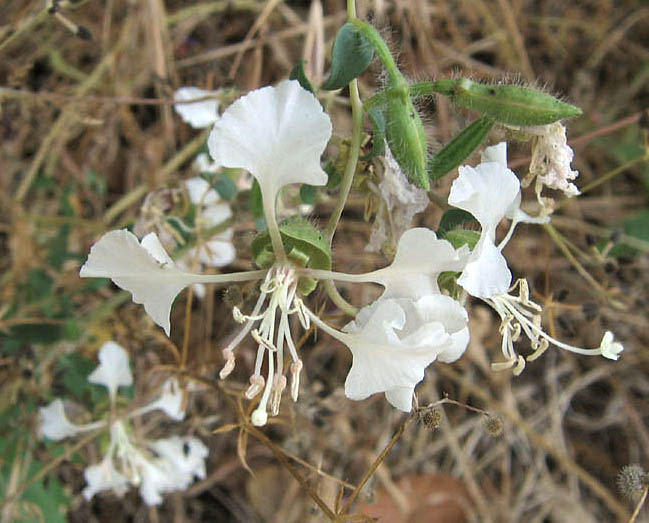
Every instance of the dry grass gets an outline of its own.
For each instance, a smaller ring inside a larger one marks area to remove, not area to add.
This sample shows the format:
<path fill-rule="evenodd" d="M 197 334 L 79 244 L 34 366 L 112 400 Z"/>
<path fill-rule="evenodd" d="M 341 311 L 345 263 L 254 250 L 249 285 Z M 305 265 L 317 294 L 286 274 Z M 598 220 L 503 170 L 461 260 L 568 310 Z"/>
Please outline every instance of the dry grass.
<path fill-rule="evenodd" d="M 556 240 L 542 230 L 523 226 L 507 252 L 515 273 L 527 276 L 546 312 L 544 322 L 550 333 L 577 345 L 596 346 L 604 330 L 611 328 L 626 347 L 619 363 L 549 351 L 517 378 L 488 369 L 501 347 L 494 315 L 478 303 L 472 306 L 472 343 L 462 361 L 451 366 L 433 365 L 416 393 L 422 407 L 445 397 L 501 417 L 503 434 L 490 436 L 482 413 L 445 402 L 440 426 L 432 431 L 415 419 L 406 420 L 379 396 L 360 403 L 345 400 L 341 389 L 349 363 L 348 351 L 325 335 L 304 340 L 305 382 L 298 404 L 284 403 L 281 416 L 262 433 L 241 424 L 246 403 L 236 402 L 253 360 L 252 346 L 226 383 L 214 381 L 222 362 L 217 343 L 235 328 L 218 288 L 203 301 L 180 299 L 173 310 L 171 342 L 147 320 L 143 310 L 109 287 L 90 292 L 76 275 L 91 243 L 104 231 L 131 224 L 147 191 L 178 183 L 205 139 L 174 117 L 169 98 L 181 84 L 247 90 L 284 79 L 297 60 L 308 58 L 307 72 L 316 84 L 326 76 L 332 39 L 345 17 L 345 2 L 126 0 L 83 1 L 60 10 L 67 18 L 92 30 L 93 41 L 79 40 L 38 1 L 8 0 L 0 8 L 0 327 L 6 334 L 19 325 L 56 325 L 75 317 L 81 332 L 50 345 L 29 340 L 9 347 L 10 337 L 0 337 L 0 411 L 25 407 L 2 441 L 16 447 L 14 459 L 0 463 L 6 493 L 17 494 L 25 485 L 29 463 L 52 464 L 51 474 L 69 487 L 70 521 L 327 521 L 305 489 L 309 488 L 333 510 L 342 485 L 346 498 L 400 426 L 404 431 L 350 512 L 383 515 L 385 521 L 626 521 L 634 507 L 616 492 L 615 477 L 629 462 L 649 467 L 649 363 L 647 318 L 649 243 L 628 238 L 619 227 L 636 212 L 647 208 L 649 177 L 638 120 L 649 104 L 649 10 L 641 0 L 572 2 L 508 0 L 489 1 L 357 0 L 359 16 L 368 17 L 386 34 L 404 72 L 414 80 L 460 74 L 482 79 L 518 78 L 522 82 L 546 86 L 585 110 L 570 126 L 582 188 L 594 184 L 582 197 L 563 203 L 553 223 L 573 258 L 567 259 Z M 204 379 L 204 391 L 192 395 L 189 418 L 181 428 L 156 424 L 137 429 L 159 435 L 170 429 L 198 435 L 210 446 L 208 477 L 185 492 L 169 496 L 160 508 L 146 508 L 133 490 L 121 502 L 107 495 L 86 503 L 80 495 L 85 460 L 97 459 L 97 446 L 46 445 L 34 437 L 37 418 L 32 404 L 48 402 L 61 388 L 60 359 L 75 352 L 93 360 L 99 343 L 112 337 L 130 349 L 138 381 L 137 400 L 176 367 L 184 346 L 188 350 L 187 373 Z M 362 221 L 363 199 L 353 194 L 334 244 L 336 269 L 356 273 L 386 263 L 380 256 L 363 254 L 370 226 Z M 470 119 L 439 99 L 422 107 L 432 139 L 443 144 Z M 235 242 L 240 256 L 232 269 L 249 268 L 249 244 L 255 226 L 244 208 L 237 217 Z M 349 135 L 350 117 L 345 97 L 327 100 L 337 135 Z M 602 255 L 592 245 L 636 242 L 636 254 L 615 259 Z M 358 306 L 369 303 L 376 289 L 342 285 L 344 296 Z M 40 274 L 52 280 L 50 296 L 31 295 L 24 290 Z M 380 85 L 376 67 L 361 78 L 360 91 L 366 97 Z M 23 507 L 5 503 L 1 521 L 12 521 Z M 527 149 L 511 155 L 520 175 L 525 173 Z M 419 223 L 435 228 L 441 211 L 430 209 Z M 323 223 L 333 204 L 326 199 L 315 210 Z M 435 189 L 445 196 L 450 179 Z M 290 479 L 287 465 L 303 482 Z M 56 461 L 63 447 L 72 450 Z M 325 305 L 324 294 L 312 303 Z M 213 436 L 218 427 L 233 428 Z M 78 451 L 83 459 L 66 459 Z"/>

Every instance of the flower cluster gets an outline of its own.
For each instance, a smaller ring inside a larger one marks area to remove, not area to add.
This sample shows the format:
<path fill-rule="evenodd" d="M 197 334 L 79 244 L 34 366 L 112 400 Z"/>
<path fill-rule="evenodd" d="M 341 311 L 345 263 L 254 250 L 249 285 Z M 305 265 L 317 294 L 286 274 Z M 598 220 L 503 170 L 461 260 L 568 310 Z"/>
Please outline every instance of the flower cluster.
<path fill-rule="evenodd" d="M 159 505 L 162 501 L 162 495 L 171 491 L 184 490 L 193 482 L 195 477 L 205 478 L 205 459 L 209 453 L 207 448 L 198 438 L 174 436 L 153 440 L 138 438 L 130 425 L 129 420 L 155 410 L 160 410 L 177 422 L 184 418 L 183 393 L 175 379 L 167 380 L 163 385 L 160 395 L 151 402 L 120 417 L 115 412 L 116 397 L 119 387 L 131 386 L 133 382 L 126 351 L 115 342 L 106 342 L 99 351 L 100 365 L 87 377 L 90 383 L 102 385 L 108 389 L 111 407 L 111 418 L 82 425 L 73 424 L 66 416 L 63 400 L 57 398 L 48 405 L 40 409 L 42 436 L 55 441 L 93 431 L 108 431 L 110 440 L 103 457 L 99 463 L 87 466 L 84 473 L 86 484 L 83 494 L 88 501 L 99 491 L 111 491 L 121 497 L 132 486 L 139 487 L 141 496 L 148 505 Z"/>
<path fill-rule="evenodd" d="M 526 359 L 514 352 L 513 344 L 523 332 L 531 341 L 535 357 L 551 344 L 570 351 L 616 359 L 622 348 L 607 332 L 598 350 L 572 347 L 550 337 L 541 327 L 541 308 L 530 300 L 526 282 L 520 281 L 512 288 L 512 275 L 502 251 L 519 223 L 545 223 L 548 217 L 531 217 L 520 209 L 521 187 L 518 177 L 507 167 L 505 142 L 486 149 L 478 167 L 462 166 L 450 192 L 448 203 L 472 214 L 481 226 L 480 239 L 472 250 L 466 245 L 457 248 L 428 229 L 414 228 L 401 233 L 393 262 L 387 267 L 365 274 L 343 274 L 310 264 L 309 254 L 299 247 L 314 248 L 322 258 L 328 256 L 320 238 L 284 237 L 276 215 L 277 192 L 286 184 L 297 183 L 321 186 L 328 181 L 319 161 L 331 135 L 331 122 L 316 98 L 293 80 L 253 91 L 231 104 L 216 121 L 208 140 L 209 152 L 215 165 L 248 170 L 260 185 L 268 239 L 268 254 L 262 270 L 216 275 L 193 274 L 172 260 L 155 234 L 146 235 L 141 242 L 127 230 L 107 232 L 94 246 L 80 273 L 82 277 L 109 277 L 120 287 L 131 292 L 136 303 L 142 303 L 150 317 L 169 334 L 171 305 L 180 290 L 194 283 L 228 283 L 261 279 L 259 298 L 248 315 L 234 307 L 233 316 L 243 326 L 222 351 L 226 362 L 220 374 L 223 379 L 235 368 L 235 350 L 249 333 L 257 344 L 257 356 L 246 397 L 252 399 L 262 394 L 251 420 L 256 426 L 266 424 L 268 414 L 279 414 L 281 397 L 287 385 L 284 349 L 290 354 L 290 394 L 297 401 L 300 375 L 303 365 L 291 331 L 291 316 L 297 317 L 304 330 L 313 324 L 350 348 L 354 360 L 344 386 L 347 397 L 358 401 L 381 391 L 398 410 L 411 411 L 414 387 L 424 378 L 425 368 L 434 361 L 451 362 L 461 357 L 469 343 L 468 316 L 463 303 L 441 292 L 437 281 L 441 273 L 458 273 L 457 284 L 470 295 L 485 301 L 501 316 L 504 362 L 496 365 L 522 371 Z M 329 325 L 305 305 L 302 283 L 306 279 L 377 283 L 385 287 L 380 299 L 362 308 L 355 319 L 339 330 Z M 212 195 L 208 185 L 193 183 L 205 206 Z M 505 219 L 512 220 L 508 232 L 500 242 L 496 242 L 498 225 Z M 517 286 L 518 296 L 511 294 Z"/>

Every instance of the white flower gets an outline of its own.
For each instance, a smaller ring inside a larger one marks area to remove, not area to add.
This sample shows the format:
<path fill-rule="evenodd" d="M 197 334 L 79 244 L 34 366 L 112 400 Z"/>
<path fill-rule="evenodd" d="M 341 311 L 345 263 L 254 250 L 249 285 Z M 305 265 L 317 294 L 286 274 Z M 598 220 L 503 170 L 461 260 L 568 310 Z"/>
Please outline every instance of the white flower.
<path fill-rule="evenodd" d="M 219 101 L 215 98 L 212 98 L 189 103 L 178 103 L 174 104 L 174 110 L 180 115 L 183 120 L 194 128 L 199 129 L 208 127 L 214 123 L 219 119 L 218 112 Z M 209 91 L 194 87 L 181 87 L 175 92 L 174 99 L 176 102 L 180 102 L 217 95 L 219 91 Z"/>
<path fill-rule="evenodd" d="M 108 341 L 103 344 L 99 351 L 98 359 L 99 357 L 100 364 L 87 378 L 90 383 L 102 385 L 108 388 L 110 399 L 114 400 L 118 387 L 123 386 L 130 386 L 133 382 L 133 377 L 130 370 L 128 354 L 124 348 L 112 341 Z"/>
<path fill-rule="evenodd" d="M 563 191 L 569 197 L 579 195 L 580 191 L 571 181 L 578 177 L 579 172 L 572 169 L 571 165 L 574 155 L 572 148 L 567 144 L 566 129 L 559 121 L 549 125 L 523 128 L 524 131 L 537 136 L 533 148 L 529 171 L 532 175 L 537 176 L 537 184 L 546 186 L 552 189 Z M 539 193 L 541 187 L 537 187 Z"/>
<path fill-rule="evenodd" d="M 130 292 L 135 303 L 143 304 L 146 311 L 156 324 L 162 327 L 168 336 L 170 333 L 170 313 L 172 304 L 177 294 L 189 284 L 203 281 L 200 275 L 193 275 L 179 270 L 164 249 L 155 233 L 148 233 L 140 243 L 135 235 L 126 230 L 109 231 L 93 245 L 87 260 L 80 270 L 80 277 L 108 277 L 119 287 Z"/>
<path fill-rule="evenodd" d="M 108 454 L 100 463 L 88 466 L 84 472 L 84 477 L 86 481 L 86 486 L 83 491 L 84 498 L 88 501 L 97 493 L 104 490 L 112 490 L 118 497 L 122 497 L 128 490 L 130 485 L 128 479 L 114 468 L 113 460 Z"/>
<path fill-rule="evenodd" d="M 476 297 L 488 297 L 498 294 L 506 294 L 511 284 L 512 276 L 501 250 L 511 235 L 516 224 L 521 221 L 535 223 L 547 221 L 547 218 L 533 218 L 520 211 L 520 182 L 516 175 L 506 167 L 506 145 L 504 142 L 485 151 L 484 161 L 475 168 L 468 166 L 460 166 L 459 175 L 453 183 L 448 201 L 452 205 L 469 212 L 475 217 L 482 227 L 482 233 L 458 282 L 468 293 Z M 513 221 L 510 233 L 500 246 L 495 246 L 496 230 L 498 225 L 504 217 L 510 217 Z"/>
<path fill-rule="evenodd" d="M 353 362 L 345 383 L 345 394 L 351 399 L 360 400 L 378 392 L 385 392 L 387 400 L 398 409 L 410 412 L 414 387 L 423 379 L 425 368 L 437 358 L 445 362 L 456 361 L 465 350 L 469 340 L 468 319 L 466 312 L 458 302 L 447 296 L 436 294 L 414 300 L 405 298 L 397 299 L 380 299 L 360 311 L 355 320 L 344 327 L 345 334 L 338 338 L 349 347 L 353 356 Z"/>
<path fill-rule="evenodd" d="M 320 164 L 320 158 L 331 135 L 331 122 L 318 101 L 311 93 L 303 89 L 297 81 L 283 81 L 275 87 L 266 87 L 252 91 L 229 106 L 215 125 L 208 140 L 209 152 L 216 163 L 225 167 L 246 169 L 258 180 L 265 205 L 274 205 L 276 192 L 284 185 L 297 182 L 323 186 L 327 181 L 327 176 Z"/>
<path fill-rule="evenodd" d="M 382 249 L 386 241 L 390 238 L 394 241 L 398 241 L 401 236 L 410 225 L 414 215 L 424 210 L 430 201 L 425 190 L 421 189 L 410 183 L 388 148 L 386 147 L 384 176 L 378 187 L 385 206 L 377 213 L 368 244 L 364 249 L 369 252 L 376 252 Z"/>
<path fill-rule="evenodd" d="M 102 422 L 86 425 L 77 425 L 70 422 L 65 413 L 64 405 L 61 399 L 57 398 L 47 406 L 38 408 L 41 418 L 41 426 L 40 430 L 43 436 L 47 438 L 55 441 L 74 436 L 79 433 L 95 429 L 100 427 L 105 424 Z"/>
<path fill-rule="evenodd" d="M 609 359 L 614 360 L 618 360 L 619 356 L 622 352 L 624 348 L 622 344 L 618 342 L 614 342 L 614 334 L 610 331 L 606 331 L 601 342 L 600 347 L 601 355 Z"/>

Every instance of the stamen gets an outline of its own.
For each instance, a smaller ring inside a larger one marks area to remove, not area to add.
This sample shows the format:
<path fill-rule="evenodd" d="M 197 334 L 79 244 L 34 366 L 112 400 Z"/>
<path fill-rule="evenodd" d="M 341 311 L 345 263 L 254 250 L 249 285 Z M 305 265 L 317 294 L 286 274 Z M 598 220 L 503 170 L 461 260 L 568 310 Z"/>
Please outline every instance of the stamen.
<path fill-rule="evenodd" d="M 291 396 L 294 402 L 296 402 L 299 394 L 300 376 L 303 366 L 303 362 L 299 359 L 292 363 L 290 367 L 291 377 Z"/>
<path fill-rule="evenodd" d="M 281 398 L 283 392 L 287 384 L 287 380 L 285 376 L 281 375 L 276 375 L 274 378 L 273 387 L 272 385 L 270 404 L 271 402 L 271 414 L 276 417 L 279 414 Z"/>
<path fill-rule="evenodd" d="M 261 392 L 264 387 L 265 383 L 264 377 L 259 374 L 254 374 L 249 377 L 250 385 L 244 394 L 245 397 L 250 400 L 257 396 Z"/>
<path fill-rule="evenodd" d="M 219 374 L 220 378 L 224 379 L 234 370 L 235 366 L 235 358 L 233 350 L 229 349 L 225 349 L 222 351 L 225 363 Z"/>

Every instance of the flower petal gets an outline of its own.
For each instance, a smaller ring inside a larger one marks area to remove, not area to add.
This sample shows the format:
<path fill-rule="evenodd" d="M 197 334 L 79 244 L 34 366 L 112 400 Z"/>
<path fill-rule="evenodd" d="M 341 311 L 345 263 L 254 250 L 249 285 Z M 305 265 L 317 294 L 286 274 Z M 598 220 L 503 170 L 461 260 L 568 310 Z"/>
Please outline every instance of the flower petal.
<path fill-rule="evenodd" d="M 355 321 L 345 327 L 346 334 L 341 338 L 349 347 L 353 356 L 353 362 L 345 383 L 345 393 L 350 399 L 359 400 L 364 399 L 374 393 L 391 391 L 388 399 L 398 408 L 409 411 L 411 407 L 410 403 L 406 404 L 404 390 L 397 391 L 393 389 L 413 389 L 423 379 L 425 368 L 436 358 L 438 354 L 450 346 L 451 339 L 441 322 L 422 320 L 416 308 L 415 301 L 408 299 L 379 299 L 379 300 L 360 311 Z"/>
<path fill-rule="evenodd" d="M 83 426 L 76 425 L 70 422 L 66 416 L 63 401 L 58 398 L 45 407 L 40 407 L 39 411 L 41 418 L 41 432 L 43 436 L 51 440 L 57 441 L 69 437 L 73 436 L 84 430 Z"/>
<path fill-rule="evenodd" d="M 318 101 L 312 94 L 300 87 L 298 81 L 284 81 L 273 87 L 266 87 L 252 91 L 229 106 L 215 126 L 208 139 L 209 151 L 215 162 L 226 167 L 246 169 L 259 181 L 263 196 L 273 202 L 279 188 L 287 184 L 299 182 L 314 185 L 324 185 L 327 181 L 327 176 L 320 164 L 320 158 L 331 135 L 331 122 Z"/>
<path fill-rule="evenodd" d="M 117 230 L 106 233 L 98 242 L 93 245 L 87 260 L 80 270 L 80 277 L 108 277 L 119 287 L 130 292 L 135 303 L 142 304 L 149 316 L 170 335 L 170 313 L 172 304 L 177 294 L 189 284 L 200 281 L 200 278 L 195 275 L 179 271 L 163 247 L 154 232 L 149 234 L 139 243 L 135 235 L 126 230 Z"/>
<path fill-rule="evenodd" d="M 118 497 L 122 497 L 129 489 L 129 482 L 126 477 L 117 471 L 114 466 L 111 458 L 107 456 L 98 464 L 88 466 L 84 472 L 84 477 L 87 485 L 83 491 L 84 498 L 88 501 L 92 499 L 96 493 L 105 490 L 112 490 Z"/>
<path fill-rule="evenodd" d="M 183 391 L 180 387 L 177 378 L 170 378 L 162 384 L 162 391 L 160 395 L 146 410 L 153 409 L 157 409 L 161 410 L 170 417 L 175 420 L 180 421 L 184 419 L 185 415 L 185 411 L 183 407 Z"/>
<path fill-rule="evenodd" d="M 412 387 L 397 387 L 386 391 L 385 396 L 388 402 L 396 408 L 405 412 L 410 412 L 412 408 L 412 403 L 414 391 L 414 386 Z"/>
<path fill-rule="evenodd" d="M 196 477 L 202 479 L 206 476 L 205 459 L 209 453 L 209 449 L 198 439 L 194 437 L 186 437 L 172 436 L 167 438 L 161 439 L 151 442 L 149 446 L 164 460 L 171 464 L 177 472 L 179 474 L 187 477 L 190 483 Z"/>
<path fill-rule="evenodd" d="M 457 250 L 446 240 L 438 239 L 433 231 L 425 228 L 413 228 L 404 232 L 400 239 L 395 257 L 391 265 L 371 273 L 372 280 L 385 286 L 384 298 L 395 297 L 418 298 L 427 295 L 439 293 L 437 279 L 440 273 L 447 271 L 459 271 L 464 267 L 469 254 L 468 247 L 464 246 Z"/>
<path fill-rule="evenodd" d="M 501 142 L 493 146 L 486 147 L 481 154 L 481 163 L 490 162 L 494 162 L 498 163 L 507 168 L 507 142 Z"/>
<path fill-rule="evenodd" d="M 184 121 L 194 128 L 199 129 L 208 127 L 214 123 L 219 119 L 218 112 L 218 108 L 219 104 L 217 99 L 214 98 L 190 103 L 174 104 L 174 109 L 181 117 Z M 219 91 L 209 91 L 194 87 L 181 87 L 175 93 L 174 98 L 175 102 L 195 99 L 217 94 Z"/>
<path fill-rule="evenodd" d="M 480 163 L 476 168 L 465 166 L 459 167 L 459 175 L 453 182 L 448 200 L 449 204 L 469 212 L 480 222 L 484 233 L 495 235 L 495 229 L 499 223 L 506 215 L 512 204 L 520 194 L 520 181 L 513 172 L 499 163 L 494 162 Z"/>
<path fill-rule="evenodd" d="M 458 283 L 472 296 L 482 298 L 488 298 L 495 295 L 507 293 L 512 281 L 512 275 L 508 267 L 506 260 L 498 248 L 486 238 L 481 238 L 472 254 L 471 259 L 458 279 Z"/>
<path fill-rule="evenodd" d="M 102 385 L 108 388 L 111 399 L 115 397 L 118 387 L 132 385 L 133 379 L 129 364 L 129 356 L 126 350 L 118 344 L 112 341 L 108 341 L 103 344 L 99 351 L 98 357 L 100 362 L 99 366 L 87 377 L 88 381 L 95 384 Z"/>
<path fill-rule="evenodd" d="M 185 180 L 185 186 L 187 190 L 190 202 L 195 205 L 199 205 L 210 206 L 216 204 L 220 201 L 220 196 L 210 185 L 206 180 L 200 177 L 194 177 Z"/>

